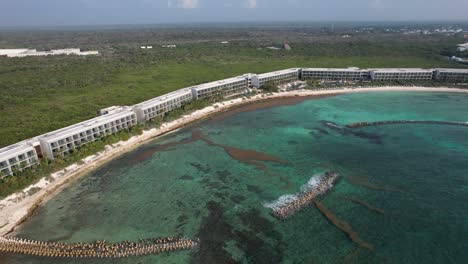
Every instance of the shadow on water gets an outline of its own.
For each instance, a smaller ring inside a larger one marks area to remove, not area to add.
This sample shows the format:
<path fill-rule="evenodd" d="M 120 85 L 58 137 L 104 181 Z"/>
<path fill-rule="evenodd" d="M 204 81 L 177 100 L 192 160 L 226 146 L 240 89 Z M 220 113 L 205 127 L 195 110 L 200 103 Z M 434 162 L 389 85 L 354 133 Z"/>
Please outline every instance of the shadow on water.
<path fill-rule="evenodd" d="M 350 183 L 354 185 L 363 187 L 368 189 L 375 190 L 390 192 L 399 192 L 403 193 L 408 191 L 401 189 L 387 186 L 379 185 L 374 183 L 370 183 L 367 178 L 368 177 L 347 177 L 346 180 Z"/>
<path fill-rule="evenodd" d="M 358 245 L 360 247 L 373 251 L 374 247 L 370 244 L 362 240 L 359 236 L 351 227 L 348 223 L 344 221 L 339 219 L 320 202 L 316 200 L 313 201 L 314 204 L 321 213 L 326 217 L 328 221 L 334 225 L 334 226 L 342 231 L 347 234 L 351 241 Z"/>
<path fill-rule="evenodd" d="M 371 143 L 381 145 L 384 143 L 383 140 L 383 136 L 382 136 L 378 134 L 352 130 L 352 129 L 345 126 L 341 126 L 335 123 L 327 121 L 321 121 L 320 123 L 324 126 L 339 133 L 344 136 L 349 136 L 349 135 L 368 140 Z"/>
<path fill-rule="evenodd" d="M 371 205 L 367 202 L 363 200 L 353 197 L 349 197 L 343 196 L 345 197 L 341 197 L 344 199 L 352 202 L 363 206 L 371 211 L 381 214 L 383 214 L 385 213 L 383 209 L 375 207 Z"/>

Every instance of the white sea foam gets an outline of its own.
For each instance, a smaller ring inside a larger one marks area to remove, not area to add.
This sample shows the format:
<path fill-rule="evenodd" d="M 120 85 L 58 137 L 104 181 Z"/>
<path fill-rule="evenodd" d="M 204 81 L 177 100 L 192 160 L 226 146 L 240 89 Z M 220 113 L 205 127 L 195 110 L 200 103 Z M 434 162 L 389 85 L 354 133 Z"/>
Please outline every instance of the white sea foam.
<path fill-rule="evenodd" d="M 264 204 L 265 207 L 268 208 L 275 210 L 284 206 L 298 199 L 297 195 L 283 195 L 273 202 L 265 203 Z"/>
<path fill-rule="evenodd" d="M 275 201 L 269 202 L 263 204 L 266 208 L 270 208 L 274 211 L 278 210 L 291 204 L 303 197 L 312 193 L 315 193 L 314 197 L 316 197 L 324 194 L 328 191 L 334 187 L 334 183 L 338 176 L 339 175 L 334 173 L 330 174 L 326 173 L 325 174 L 315 175 L 306 183 L 300 187 L 300 192 L 296 194 L 292 194 L 284 195 L 280 197 Z"/>

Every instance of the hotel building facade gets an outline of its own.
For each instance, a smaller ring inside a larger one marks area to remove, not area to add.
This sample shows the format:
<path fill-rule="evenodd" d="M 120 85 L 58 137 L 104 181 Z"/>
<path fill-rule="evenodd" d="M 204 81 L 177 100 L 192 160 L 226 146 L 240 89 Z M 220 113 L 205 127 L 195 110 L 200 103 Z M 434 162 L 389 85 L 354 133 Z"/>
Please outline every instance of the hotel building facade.
<path fill-rule="evenodd" d="M 38 162 L 39 158 L 34 145 L 30 142 L 25 141 L 0 149 L 0 177 L 13 174 L 14 172 L 22 170 L 26 168 L 30 167 Z M 39 143 L 37 140 L 37 146 Z"/>
<path fill-rule="evenodd" d="M 356 81 L 354 82 L 363 81 L 370 81 L 370 72 L 367 70 L 362 70 L 358 68 L 345 68 L 341 69 L 337 68 L 303 68 L 301 71 L 301 79 L 315 79 L 333 81 Z"/>
<path fill-rule="evenodd" d="M 222 80 L 203 84 L 191 87 L 193 94 L 195 100 L 200 99 L 211 97 L 220 96 L 224 97 L 241 93 L 245 92 L 249 87 L 249 77 L 250 76 L 246 75 L 236 77 Z"/>
<path fill-rule="evenodd" d="M 392 69 L 386 68 L 388 69 L 369 69 L 372 82 L 373 81 L 386 81 L 405 80 L 409 81 L 414 80 L 433 80 L 434 70 L 430 69 Z"/>
<path fill-rule="evenodd" d="M 251 82 L 252 86 L 259 88 L 263 86 L 264 84 L 269 82 L 278 83 L 290 82 L 292 81 L 299 80 L 300 70 L 299 68 L 293 68 L 289 69 L 278 71 L 261 74 L 255 74 L 251 76 Z"/>
<path fill-rule="evenodd" d="M 43 155 L 52 160 L 61 155 L 66 155 L 71 152 L 76 148 L 99 139 L 105 136 L 113 134 L 123 130 L 127 130 L 133 126 L 137 125 L 137 118 L 135 112 L 132 111 L 130 107 L 121 107 L 121 110 L 114 113 L 97 117 L 68 127 L 51 132 L 39 137 L 39 139 Z"/>
<path fill-rule="evenodd" d="M 467 82 L 468 80 L 468 69 L 436 69 L 435 72 L 435 80 L 448 81 Z"/>
<path fill-rule="evenodd" d="M 310 78 L 335 81 L 352 81 L 357 82 L 361 81 L 424 80 L 435 80 L 459 82 L 468 82 L 468 69 L 362 69 L 354 68 L 336 69 L 314 68 L 293 68 L 284 70 L 260 74 L 247 74 L 236 77 L 186 88 L 143 102 L 132 107 L 114 106 L 98 111 L 101 116 L 27 140 L 0 149 L 0 175 L 13 175 L 17 171 L 33 166 L 43 157 L 53 159 L 61 155 L 66 155 L 74 149 L 108 135 L 131 128 L 139 123 L 143 123 L 154 118 L 163 116 L 167 113 L 192 101 L 215 96 L 228 96 L 245 92 L 250 86 L 259 88 L 268 82 L 281 83 Z"/>
<path fill-rule="evenodd" d="M 152 99 L 133 106 L 133 111 L 137 114 L 138 123 L 144 123 L 148 121 L 158 117 L 163 117 L 167 113 L 177 108 L 179 108 L 183 105 L 192 101 L 193 101 L 193 94 L 191 88 L 185 88 Z"/>

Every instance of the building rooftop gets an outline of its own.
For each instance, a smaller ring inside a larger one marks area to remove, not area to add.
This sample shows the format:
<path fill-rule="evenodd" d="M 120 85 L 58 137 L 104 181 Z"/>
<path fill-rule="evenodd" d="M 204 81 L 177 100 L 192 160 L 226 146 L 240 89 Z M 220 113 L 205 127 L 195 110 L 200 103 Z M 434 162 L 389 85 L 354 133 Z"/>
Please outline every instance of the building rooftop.
<path fill-rule="evenodd" d="M 207 89 L 225 84 L 246 80 L 248 76 L 246 75 L 241 75 L 243 76 L 238 76 L 226 79 L 216 81 L 202 84 L 190 87 L 191 88 L 197 90 L 202 90 Z"/>
<path fill-rule="evenodd" d="M 167 94 L 148 100 L 135 105 L 133 107 L 143 108 L 151 106 L 153 106 L 156 104 L 165 102 L 185 95 L 188 93 L 192 94 L 191 93 L 191 89 L 189 88 L 183 88 Z"/>
<path fill-rule="evenodd" d="M 282 70 L 271 72 L 260 74 L 258 74 L 258 77 L 261 78 L 265 78 L 279 75 L 291 73 L 300 71 L 299 70 L 299 68 L 291 68 L 289 69 Z"/>
<path fill-rule="evenodd" d="M 360 71 L 364 72 L 365 71 L 369 71 L 369 70 L 357 68 L 358 67 L 349 67 L 347 68 L 303 68 L 303 71 L 308 71 L 306 70 L 313 71 Z"/>
<path fill-rule="evenodd" d="M 57 138 L 67 137 L 80 132 L 85 131 L 91 128 L 105 124 L 113 120 L 121 118 L 126 116 L 130 113 L 133 113 L 131 108 L 124 106 L 120 110 L 113 113 L 101 116 L 81 122 L 61 129 L 50 132 L 41 136 L 40 138 L 46 140 L 46 141 Z"/>
<path fill-rule="evenodd" d="M 369 71 L 382 72 L 431 72 L 434 70 L 432 69 L 414 68 L 373 68 L 368 70 L 371 70 Z"/>
<path fill-rule="evenodd" d="M 14 156 L 18 155 L 18 153 L 23 153 L 29 151 L 33 146 L 26 143 L 26 141 L 22 141 L 22 142 L 17 143 L 0 149 L 0 160 L 7 159 Z"/>
<path fill-rule="evenodd" d="M 451 68 L 453 69 L 447 68 L 436 68 L 438 69 L 434 69 L 440 72 L 451 72 L 464 73 L 468 73 L 468 69 L 459 69 Z"/>

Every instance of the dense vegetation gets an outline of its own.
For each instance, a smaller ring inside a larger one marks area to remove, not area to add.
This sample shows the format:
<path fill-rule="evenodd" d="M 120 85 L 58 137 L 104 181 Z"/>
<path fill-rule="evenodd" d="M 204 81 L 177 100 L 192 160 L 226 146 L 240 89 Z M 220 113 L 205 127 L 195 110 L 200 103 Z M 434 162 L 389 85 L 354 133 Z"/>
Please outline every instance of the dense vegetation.
<path fill-rule="evenodd" d="M 258 73 L 298 66 L 311 67 L 462 67 L 440 55 L 442 51 L 454 48 L 462 39 L 456 36 L 408 37 L 398 39 L 390 36 L 356 36 L 350 39 L 342 39 L 339 35 L 321 34 L 299 29 L 286 31 L 282 29 L 220 29 L 195 29 L 125 30 L 56 32 L 0 32 L 0 48 L 22 47 L 47 48 L 77 47 L 85 49 L 99 49 L 102 55 L 94 57 L 67 56 L 27 58 L 0 58 L 0 114 L 2 122 L 0 129 L 0 147 L 94 117 L 99 109 L 113 105 L 131 105 L 180 88 L 249 72 Z M 266 49 L 263 47 L 281 44 L 281 40 L 288 40 L 293 49 L 276 51 Z M 156 46 L 163 43 L 175 43 L 179 46 L 173 49 Z M 155 45 L 153 50 L 140 50 L 139 45 Z M 220 44 L 220 40 L 232 41 L 227 45 Z"/>

